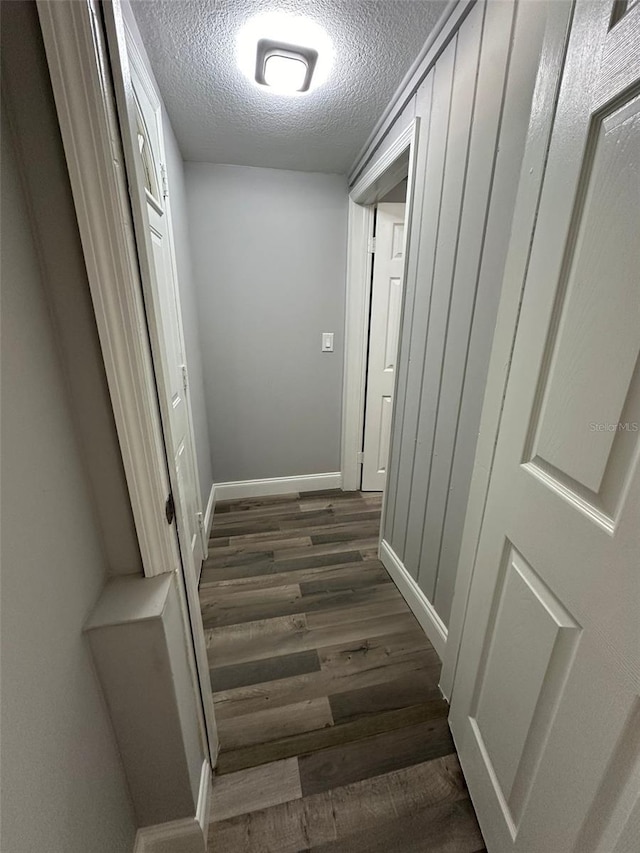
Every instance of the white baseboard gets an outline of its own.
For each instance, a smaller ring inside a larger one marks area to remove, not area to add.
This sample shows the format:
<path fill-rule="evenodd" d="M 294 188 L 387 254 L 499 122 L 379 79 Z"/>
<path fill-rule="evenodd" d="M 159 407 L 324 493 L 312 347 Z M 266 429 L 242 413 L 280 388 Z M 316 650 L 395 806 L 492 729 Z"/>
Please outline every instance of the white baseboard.
<path fill-rule="evenodd" d="M 205 841 L 205 848 L 207 839 L 210 817 L 211 797 L 213 784 L 212 769 L 208 761 L 205 759 L 202 766 L 200 783 L 198 800 L 196 812 L 196 819 L 201 828 Z"/>
<path fill-rule="evenodd" d="M 212 774 L 208 761 L 203 761 L 196 814 L 192 817 L 172 821 L 139 829 L 137 833 L 133 853 L 206 853 L 209 821 L 209 814 L 211 798 Z"/>
<path fill-rule="evenodd" d="M 217 500 L 230 500 L 242 498 L 250 498 L 304 491 L 310 491 L 330 489 L 340 489 L 342 485 L 342 476 L 341 472 L 326 473 L 274 478 L 226 482 L 214 484 L 213 506 Z"/>
<path fill-rule="evenodd" d="M 447 641 L 447 629 L 430 602 L 387 541 L 383 539 L 380 544 L 380 560 L 387 569 L 434 647 L 442 661 Z"/>
<path fill-rule="evenodd" d="M 215 505 L 215 499 L 216 485 L 213 483 L 210 490 L 204 517 L 204 530 L 206 539 L 208 543 L 212 525 Z M 208 556 L 208 546 L 205 550 L 204 559 L 206 560 Z"/>

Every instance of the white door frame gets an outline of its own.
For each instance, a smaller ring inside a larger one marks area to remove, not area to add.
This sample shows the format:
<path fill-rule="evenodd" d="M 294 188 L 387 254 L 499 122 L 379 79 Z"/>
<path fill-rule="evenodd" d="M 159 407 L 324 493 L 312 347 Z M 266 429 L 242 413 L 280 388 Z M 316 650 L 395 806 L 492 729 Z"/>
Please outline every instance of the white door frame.
<path fill-rule="evenodd" d="M 38 0 L 39 14 L 78 221 L 92 299 L 141 555 L 145 578 L 174 571 L 188 583 L 188 573 L 182 569 L 175 527 L 165 520 L 165 503 L 172 488 L 147 325 L 147 320 L 114 90 L 111 80 L 110 61 L 97 0 L 78 0 L 72 3 L 56 3 Z M 204 696 L 193 681 L 194 693 L 207 721 L 203 736 L 214 767 L 218 748 L 211 694 Z M 200 671 L 206 658 L 204 634 L 193 629 L 183 609 L 188 655 L 192 671 Z"/>
<path fill-rule="evenodd" d="M 420 118 L 414 118 L 382 156 L 365 171 L 350 191 L 348 223 L 345 334 L 345 352 L 343 390 L 341 460 L 342 486 L 344 491 L 359 490 L 361 483 L 361 453 L 363 449 L 363 438 L 369 314 L 371 293 L 372 254 L 371 249 L 374 221 L 374 205 L 406 175 L 408 179 L 406 205 L 403 289 L 406 285 L 407 262 L 415 178 L 415 164 Z M 408 152 L 408 176 L 406 161 Z"/>

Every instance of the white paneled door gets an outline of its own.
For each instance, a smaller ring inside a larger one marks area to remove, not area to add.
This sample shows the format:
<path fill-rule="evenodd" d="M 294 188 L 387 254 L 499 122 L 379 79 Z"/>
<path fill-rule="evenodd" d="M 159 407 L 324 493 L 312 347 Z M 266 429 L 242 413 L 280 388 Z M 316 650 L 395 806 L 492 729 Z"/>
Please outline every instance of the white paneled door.
<path fill-rule="evenodd" d="M 575 7 L 551 140 L 498 440 L 453 691 L 450 723 L 490 853 L 636 853 L 640 846 L 640 3 L 579 1 Z"/>
<path fill-rule="evenodd" d="M 175 511 L 181 516 L 180 534 L 187 537 L 188 566 L 198 580 L 205 547 L 201 530 L 202 517 L 188 389 L 188 378 L 174 254 L 168 212 L 168 191 L 164 152 L 160 105 L 141 63 L 132 55 L 133 45 L 130 41 L 130 69 L 136 120 L 137 147 L 143 174 L 148 230 L 152 255 L 152 273 L 159 323 L 156 328 L 160 341 L 159 351 L 163 364 L 164 392 L 167 398 L 170 423 L 170 439 L 178 486 Z"/>
<path fill-rule="evenodd" d="M 147 328 L 151 344 L 172 493 L 166 507 L 166 521 L 176 529 L 182 567 L 178 585 L 184 616 L 190 621 L 193 655 L 189 655 L 194 684 L 200 695 L 199 709 L 203 740 L 208 741 L 211 760 L 216 763 L 217 738 L 206 648 L 198 595 L 198 577 L 206 547 L 201 521 L 202 515 L 201 496 L 197 470 L 181 313 L 171 225 L 170 199 L 165 164 L 161 106 L 154 82 L 138 49 L 135 37 L 121 16 L 119 3 L 103 4 L 110 46 L 110 52 L 126 161 L 131 203 L 147 318 Z M 126 15 L 133 15 L 127 6 Z"/>
<path fill-rule="evenodd" d="M 402 280 L 404 260 L 405 203 L 380 203 L 377 207 L 375 247 L 372 290 L 364 437 L 364 449 L 361 487 L 363 491 L 383 491 L 385 484 L 391 430 L 392 400 L 394 387 L 402 295 Z"/>

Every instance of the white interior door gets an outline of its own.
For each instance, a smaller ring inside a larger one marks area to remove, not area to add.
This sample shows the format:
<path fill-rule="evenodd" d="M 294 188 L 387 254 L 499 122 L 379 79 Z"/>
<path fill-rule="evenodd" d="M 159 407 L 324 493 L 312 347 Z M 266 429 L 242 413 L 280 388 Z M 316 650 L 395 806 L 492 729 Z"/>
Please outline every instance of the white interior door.
<path fill-rule="evenodd" d="M 394 387 L 402 293 L 405 237 L 405 203 L 380 203 L 377 207 L 375 246 L 373 273 L 365 416 L 362 491 L 380 491 L 384 489 L 389 451 L 392 411 L 392 399 Z"/>
<path fill-rule="evenodd" d="M 640 3 L 579 2 L 575 9 L 562 79 L 491 479 L 453 691 L 450 720 L 460 758 L 490 853 L 629 853 L 640 850 L 640 62 Z"/>
<path fill-rule="evenodd" d="M 105 18 L 125 156 L 136 239 L 162 420 L 170 481 L 175 505 L 175 519 L 170 522 L 176 526 L 182 563 L 178 587 L 185 620 L 190 626 L 193 653 L 190 657 L 194 688 L 200 695 L 199 711 L 203 741 L 208 743 L 211 760 L 215 766 L 218 744 L 205 640 L 198 595 L 198 575 L 206 545 L 199 522 L 201 497 L 196 464 L 183 335 L 166 178 L 160 101 L 153 82 L 131 32 L 122 17 L 122 8 L 119 3 L 108 3 L 103 6 Z M 126 5 L 125 16 L 133 14 Z"/>
<path fill-rule="evenodd" d="M 170 415 L 170 437 L 178 487 L 175 511 L 180 514 L 188 545 L 189 565 L 197 580 L 204 555 L 201 501 L 197 472 L 188 387 L 188 378 L 170 220 L 168 214 L 167 183 L 160 106 L 148 82 L 143 79 L 138 63 L 132 62 L 130 66 L 137 123 L 136 132 L 143 174 L 148 228 L 153 259 L 153 275 L 160 320 L 159 332 L 163 364 L 164 390 Z"/>

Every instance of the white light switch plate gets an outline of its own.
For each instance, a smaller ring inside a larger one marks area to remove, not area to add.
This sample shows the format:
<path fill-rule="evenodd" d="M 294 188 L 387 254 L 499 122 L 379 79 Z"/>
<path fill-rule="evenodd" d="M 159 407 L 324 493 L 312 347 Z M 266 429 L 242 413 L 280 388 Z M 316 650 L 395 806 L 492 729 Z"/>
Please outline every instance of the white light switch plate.
<path fill-rule="evenodd" d="M 322 332 L 322 352 L 334 352 L 334 332 Z"/>

